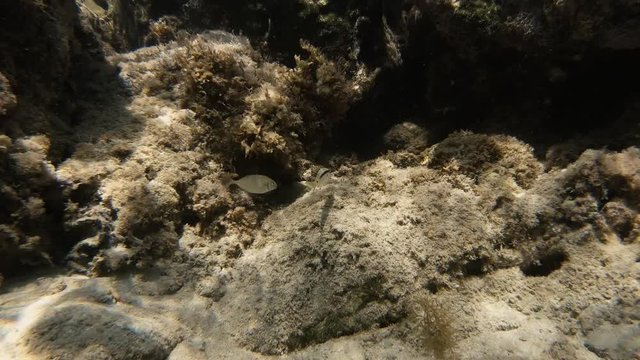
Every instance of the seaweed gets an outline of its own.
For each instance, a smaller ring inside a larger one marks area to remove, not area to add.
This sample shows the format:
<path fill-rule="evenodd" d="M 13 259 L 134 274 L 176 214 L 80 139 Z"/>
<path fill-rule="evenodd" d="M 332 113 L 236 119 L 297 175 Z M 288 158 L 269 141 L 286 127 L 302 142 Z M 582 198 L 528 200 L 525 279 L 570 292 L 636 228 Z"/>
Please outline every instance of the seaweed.
<path fill-rule="evenodd" d="M 306 42 L 300 43 L 307 56 L 295 55 L 296 66 L 292 69 L 267 61 L 251 48 L 245 39 L 221 32 L 211 32 L 188 40 L 176 58 L 176 63 L 181 70 L 182 104 L 194 111 L 197 119 L 207 127 L 204 143 L 215 153 L 237 165 L 252 159 L 259 162 L 274 164 L 280 169 L 279 173 L 267 174 L 278 178 L 284 173 L 299 176 L 304 163 L 317 154 L 324 139 L 328 138 L 333 125 L 344 119 L 349 108 L 359 95 L 357 88 L 338 64 L 326 58 L 317 48 Z"/>
<path fill-rule="evenodd" d="M 457 343 L 456 330 L 454 326 L 454 316 L 449 306 L 445 305 L 445 301 L 432 295 L 422 295 L 417 297 L 410 308 L 409 317 L 409 322 L 415 338 L 418 343 L 423 350 L 433 352 L 436 358 L 441 359 L 457 359 L 454 349 Z"/>

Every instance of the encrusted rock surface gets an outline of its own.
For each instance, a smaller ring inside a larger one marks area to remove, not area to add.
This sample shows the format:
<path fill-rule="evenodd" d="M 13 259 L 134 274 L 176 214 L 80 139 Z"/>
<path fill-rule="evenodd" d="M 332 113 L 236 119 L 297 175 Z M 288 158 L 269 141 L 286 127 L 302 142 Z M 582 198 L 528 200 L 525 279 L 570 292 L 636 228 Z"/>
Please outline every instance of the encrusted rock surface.
<path fill-rule="evenodd" d="M 631 359 L 639 357 L 640 295 L 640 103 L 631 69 L 637 67 L 639 10 L 635 1 L 563 2 L 465 1 L 297 1 L 286 6 L 274 1 L 225 2 L 85 0 L 48 2 L 21 0 L 0 4 L 0 319 L 0 353 L 11 359 L 267 359 L 457 358 L 462 359 Z M 278 191 L 256 197 L 227 185 L 231 177 L 259 173 L 277 180 Z"/>

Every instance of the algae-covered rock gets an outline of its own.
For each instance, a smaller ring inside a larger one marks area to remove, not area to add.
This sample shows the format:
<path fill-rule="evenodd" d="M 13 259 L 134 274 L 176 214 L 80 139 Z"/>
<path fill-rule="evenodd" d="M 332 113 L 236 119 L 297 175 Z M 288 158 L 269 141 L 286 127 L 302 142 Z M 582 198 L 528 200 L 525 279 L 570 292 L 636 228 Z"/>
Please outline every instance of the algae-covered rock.
<path fill-rule="evenodd" d="M 638 25 L 634 19 L 638 14 L 637 6 L 628 1 L 603 1 L 596 4 L 581 3 L 577 1 L 567 1 L 544 4 L 534 1 L 523 2 L 509 1 L 463 1 L 434 0 L 424 2 L 420 7 L 432 10 L 424 16 L 433 17 L 440 31 L 459 45 L 463 42 L 472 47 L 465 50 L 460 46 L 459 51 L 468 51 L 468 55 L 486 44 L 478 43 L 473 47 L 473 41 L 482 38 L 502 43 L 505 46 L 531 50 L 541 46 L 550 45 L 554 48 L 573 46 L 589 46 L 590 42 L 602 47 L 615 48 L 632 48 L 638 44 L 629 38 Z M 478 29 L 475 33 L 469 30 L 473 28 Z"/>
<path fill-rule="evenodd" d="M 460 171 L 466 175 L 475 178 L 478 183 L 486 181 L 482 176 L 493 176 L 497 174 L 510 176 L 519 187 L 528 188 L 542 172 L 542 167 L 532 154 L 532 148 L 512 137 L 500 136 L 491 136 L 461 132 L 452 134 L 446 139 L 429 150 L 425 163 L 432 167 L 446 170 L 450 169 L 456 172 Z"/>
<path fill-rule="evenodd" d="M 49 138 L 45 136 L 33 136 L 19 139 L 14 143 L 5 140 L 5 151 L 0 154 L 0 197 L 2 204 L 0 211 L 0 256 L 1 260 L 0 273 L 13 274 L 26 267 L 51 264 L 52 258 L 51 253 L 55 251 L 53 229 L 59 229 L 60 225 L 56 206 L 60 205 L 54 167 L 48 159 L 47 154 L 50 145 Z"/>
<path fill-rule="evenodd" d="M 348 79 L 338 66 L 326 58 L 315 48 L 308 44 L 302 44 L 308 53 L 307 58 L 296 57 L 296 68 L 289 69 L 263 60 L 249 45 L 247 40 L 218 32 L 211 32 L 194 38 L 177 52 L 175 62 L 180 68 L 184 103 L 194 110 L 197 119 L 208 126 L 209 136 L 216 141 L 208 141 L 215 151 L 222 154 L 228 160 L 242 162 L 239 158 L 255 158 L 259 161 L 271 161 L 279 166 L 283 172 L 298 173 L 302 161 L 316 155 L 322 140 L 328 137 L 334 124 L 344 119 L 350 104 L 356 100 L 360 93 L 358 84 Z"/>
<path fill-rule="evenodd" d="M 315 189 L 265 220 L 262 234 L 235 264 L 232 278 L 220 303 L 234 315 L 227 318 L 231 330 L 246 347 L 262 353 L 279 354 L 368 329 L 403 323 L 415 305 L 414 293 L 430 291 L 430 311 L 440 308 L 458 315 L 485 311 L 466 309 L 467 296 L 485 298 L 483 286 L 495 287 L 495 294 L 522 288 L 537 289 L 537 278 L 561 279 L 561 283 L 573 281 L 576 263 L 590 268 L 584 277 L 607 272 L 593 256 L 623 266 L 635 261 L 634 254 L 607 257 L 603 243 L 610 241 L 613 252 L 620 240 L 609 240 L 604 216 L 596 207 L 604 193 L 629 186 L 613 182 L 601 160 L 630 156 L 634 148 L 619 153 L 587 152 L 574 164 L 563 171 L 541 174 L 542 165 L 532 155 L 532 149 L 512 138 L 459 132 L 444 140 L 429 165 L 398 168 L 386 160 L 377 160 L 363 165 L 352 175 Z M 438 330 L 418 332 L 414 323 L 408 327 L 419 333 L 408 333 L 417 344 L 430 344 L 428 351 L 448 352 L 456 348 L 461 333 L 476 334 L 485 324 L 466 325 L 455 319 L 445 331 L 457 336 L 439 348 Z M 606 303 L 607 294 L 598 293 L 599 280 L 588 280 L 568 292 L 572 309 L 591 297 L 599 304 Z M 568 328 L 577 327 L 571 315 L 558 308 L 544 310 Z M 615 286 L 627 297 L 636 286 L 629 283 L 628 273 L 623 270 L 612 275 L 621 281 Z M 509 300 L 520 315 L 539 300 L 533 294 L 523 298 Z M 550 323 L 539 324 L 519 330 L 528 337 L 538 333 L 537 327 L 550 328 Z M 510 340 L 505 343 L 490 351 L 503 352 Z M 513 284 L 502 284 L 501 275 L 510 278 Z M 535 348 L 548 346 L 546 336 Z M 629 175 L 623 182 L 632 185 L 634 177 Z M 626 192 L 623 198 L 627 201 L 636 195 Z M 464 151 L 453 150 L 464 146 Z"/>
<path fill-rule="evenodd" d="M 110 272 L 126 266 L 149 266 L 155 258 L 172 255 L 181 237 L 192 229 L 200 236 L 228 236 L 229 243 L 222 242 L 219 261 L 225 264 L 232 263 L 253 240 L 249 234 L 268 210 L 248 194 L 226 186 L 230 173 L 241 171 L 269 176 L 279 184 L 299 178 L 330 134 L 332 126 L 344 119 L 347 111 L 366 83 L 349 80 L 339 67 L 310 45 L 303 45 L 308 51 L 308 57 L 297 59 L 298 65 L 292 69 L 265 60 L 244 38 L 220 31 L 211 31 L 177 42 L 143 49 L 111 58 L 120 68 L 121 81 L 127 83 L 133 98 L 127 112 L 108 119 L 108 113 L 92 110 L 93 121 L 112 125 L 99 132 L 88 126 L 79 131 L 86 140 L 97 136 L 102 140 L 83 143 L 57 170 L 57 177 L 63 184 L 68 201 L 65 226 L 74 234 L 77 245 L 67 258 L 75 269 L 100 273 Z M 121 148 L 127 139 L 135 139 L 136 145 L 123 152 Z"/>
<path fill-rule="evenodd" d="M 15 95 L 12 91 L 9 81 L 1 72 L 0 75 L 0 116 L 5 115 L 17 105 L 17 99 Z"/>
<path fill-rule="evenodd" d="M 7 358 L 47 358 L 56 357 L 62 359 L 123 359 L 166 358 L 174 347 L 185 337 L 185 330 L 178 322 L 167 317 L 159 316 L 157 312 L 133 303 L 124 303 L 118 294 L 118 290 L 130 292 L 134 287 L 105 281 L 84 279 L 80 277 L 62 277 L 49 281 L 44 281 L 33 284 L 21 284 L 21 295 L 10 298 L 11 309 L 2 309 L 3 315 L 10 316 L 14 319 L 27 319 L 19 322 L 12 320 L 13 330 L 10 336 L 3 336 L 3 342 L 0 347 Z M 133 294 L 126 299 L 133 299 Z"/>
<path fill-rule="evenodd" d="M 422 151 L 427 147 L 428 141 L 428 134 L 425 129 L 414 123 L 410 122 L 403 122 L 393 127 L 384 135 L 383 139 L 385 147 L 389 150 L 402 150 L 414 153 Z"/>
<path fill-rule="evenodd" d="M 101 51 L 93 40 L 92 32 L 80 22 L 75 1 L 67 0 L 53 2 L 31 1 L 2 2 L 0 28 L 0 129 L 2 139 L 0 149 L 0 222 L 2 229 L 1 272 L 14 275 L 29 266 L 40 266 L 60 260 L 69 247 L 63 224 L 64 199 L 55 172 L 55 167 L 72 149 L 75 139 L 70 130 L 74 114 L 86 93 L 79 94 L 78 88 L 86 89 L 83 76 L 99 67 Z M 100 78 L 93 72 L 93 79 Z"/>
<path fill-rule="evenodd" d="M 0 4 L 0 244 L 0 318 L 0 354 L 18 358 L 254 358 L 269 354 L 289 358 L 557 358 L 630 357 L 637 348 L 640 207 L 638 105 L 633 71 L 637 63 L 637 7 L 633 2 L 423 1 L 160 1 L 88 0 L 48 2 L 22 0 Z M 13 277 L 53 264 L 83 275 L 62 278 L 51 273 L 23 284 Z M 246 176 L 273 178 L 272 191 L 244 191 L 228 185 Z"/>

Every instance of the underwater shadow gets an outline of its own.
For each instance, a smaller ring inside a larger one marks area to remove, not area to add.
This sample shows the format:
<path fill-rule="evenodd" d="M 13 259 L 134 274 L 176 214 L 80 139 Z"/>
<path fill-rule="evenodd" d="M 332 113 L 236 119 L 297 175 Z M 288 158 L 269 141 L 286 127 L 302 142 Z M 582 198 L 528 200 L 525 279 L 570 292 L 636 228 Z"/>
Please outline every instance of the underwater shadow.
<path fill-rule="evenodd" d="M 66 359 L 100 355 L 112 356 L 116 358 L 140 358 L 155 359 L 166 358 L 170 352 L 167 346 L 143 331 L 139 331 L 134 323 L 127 315 L 107 310 L 109 306 L 93 303 L 80 303 L 65 306 L 52 310 L 50 315 L 38 321 L 30 330 L 30 348 L 33 352 L 41 354 L 47 357 Z"/>
<path fill-rule="evenodd" d="M 319 225 L 322 230 L 324 230 L 324 227 L 327 222 L 329 215 L 329 214 L 333 207 L 334 206 L 335 198 L 333 193 L 330 193 L 326 198 L 322 207 Z"/>
<path fill-rule="evenodd" d="M 34 177 L 16 176 L 15 169 L 22 165 L 9 161 L 2 163 L 0 184 L 9 189 L 0 194 L 2 199 L 14 189 L 19 189 L 19 194 L 13 197 L 11 207 L 0 208 L 0 224 L 6 225 L 12 238 L 6 241 L 19 244 L 0 255 L 0 271 L 6 276 L 17 275 L 38 267 L 59 264 L 70 249 L 79 241 L 91 235 L 95 226 L 85 224 L 72 229 L 65 226 L 67 206 L 72 202 L 82 208 L 96 199 L 99 186 L 91 181 L 78 184 L 70 184 L 60 179 L 48 163 L 58 167 L 72 157 L 79 160 L 79 169 L 90 169 L 93 163 L 111 159 L 124 161 L 131 151 L 128 145 L 136 141 L 141 135 L 144 123 L 129 111 L 133 93 L 129 84 L 121 79 L 117 65 L 109 61 L 96 34 L 85 24 L 75 3 L 66 1 L 40 6 L 26 2 L 3 2 L 0 9 L 0 71 L 10 79 L 11 86 L 18 100 L 16 106 L 0 120 L 0 131 L 13 140 L 14 146 L 7 151 L 8 157 L 26 157 L 35 155 L 31 149 L 24 149 L 20 142 L 30 141 L 30 136 L 38 135 L 45 146 L 42 169 L 39 173 L 46 181 L 30 181 Z M 43 204 L 44 213 L 34 220 L 19 214 L 29 212 L 23 205 L 33 198 Z M 19 245 L 30 239 L 39 239 L 33 249 Z"/>

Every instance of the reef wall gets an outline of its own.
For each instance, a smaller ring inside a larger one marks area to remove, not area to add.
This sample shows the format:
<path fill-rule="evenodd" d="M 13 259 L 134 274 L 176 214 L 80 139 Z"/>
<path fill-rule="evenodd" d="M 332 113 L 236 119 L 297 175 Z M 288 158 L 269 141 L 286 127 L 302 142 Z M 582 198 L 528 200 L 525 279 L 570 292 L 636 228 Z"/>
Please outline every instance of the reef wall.
<path fill-rule="evenodd" d="M 454 135 L 459 129 L 481 134 L 505 133 L 532 147 L 530 160 L 504 165 L 519 174 L 514 181 L 520 187 L 529 188 L 543 172 L 576 166 L 587 150 L 606 148 L 624 155 L 633 170 L 635 152 L 627 148 L 640 143 L 638 78 L 633 70 L 640 59 L 640 9 L 634 1 L 564 2 L 532 1 L 295 1 L 284 6 L 277 1 L 41 1 L 19 0 L 0 4 L 0 272 L 6 276 L 21 274 L 29 267 L 54 264 L 95 275 L 152 263 L 156 258 L 172 257 L 187 228 L 215 239 L 235 234 L 221 249 L 219 262 L 229 266 L 256 240 L 250 234 L 272 211 L 300 197 L 292 184 L 312 180 L 317 168 L 348 169 L 383 155 L 400 168 L 430 164 L 447 170 L 453 167 L 472 177 L 484 176 L 485 162 L 449 162 L 460 155 L 441 150 L 450 147 L 476 147 L 494 140 Z M 597 193 L 596 211 L 611 220 L 623 239 L 635 233 L 634 189 L 623 195 L 617 189 L 613 195 Z M 273 176 L 289 192 L 276 199 L 262 199 L 231 191 L 223 184 L 230 173 L 257 173 Z M 488 144 L 487 158 L 502 161 L 503 149 Z M 625 198 L 620 204 L 608 205 L 617 195 Z M 615 213 L 627 220 L 613 220 Z"/>

